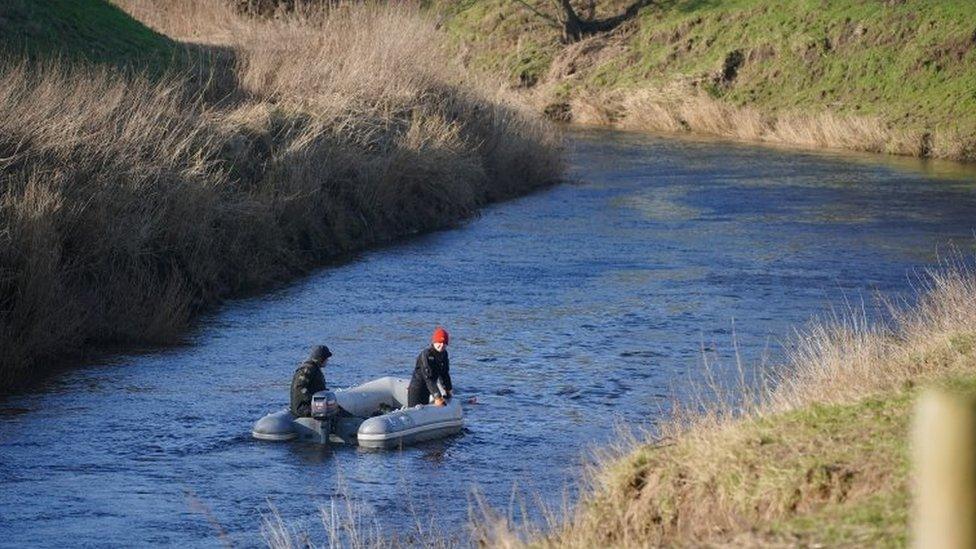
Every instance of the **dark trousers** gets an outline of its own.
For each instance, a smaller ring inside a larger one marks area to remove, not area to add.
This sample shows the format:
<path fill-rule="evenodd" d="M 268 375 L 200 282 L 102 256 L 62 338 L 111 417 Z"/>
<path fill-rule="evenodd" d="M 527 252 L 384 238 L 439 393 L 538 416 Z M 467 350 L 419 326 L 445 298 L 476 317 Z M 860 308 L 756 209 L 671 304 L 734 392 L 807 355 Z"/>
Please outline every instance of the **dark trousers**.
<path fill-rule="evenodd" d="M 412 382 L 408 385 L 408 407 L 413 407 L 418 404 L 429 405 L 430 393 L 425 384 Z"/>

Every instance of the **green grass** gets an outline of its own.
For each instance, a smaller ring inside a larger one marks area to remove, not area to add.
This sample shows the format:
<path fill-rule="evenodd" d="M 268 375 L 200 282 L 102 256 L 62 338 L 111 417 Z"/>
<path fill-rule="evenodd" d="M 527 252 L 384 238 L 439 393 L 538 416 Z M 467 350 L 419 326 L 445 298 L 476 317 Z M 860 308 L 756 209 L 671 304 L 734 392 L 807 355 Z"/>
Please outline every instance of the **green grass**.
<path fill-rule="evenodd" d="M 560 49 L 555 32 L 534 15 L 523 9 L 515 8 L 515 3 L 508 0 L 463 0 L 456 2 L 448 2 L 440 8 L 446 16 L 445 28 L 456 46 L 468 48 L 471 53 L 469 61 L 474 68 L 486 72 L 503 75 L 515 84 L 521 85 L 527 81 L 537 81 L 544 77 L 552 59 Z"/>
<path fill-rule="evenodd" d="M 697 436 L 685 436 L 662 446 L 644 446 L 630 453 L 603 471 L 604 489 L 583 512 L 592 524 L 581 526 L 584 531 L 627 507 L 628 516 L 647 517 L 628 526 L 635 532 L 607 532 L 604 540 L 619 542 L 638 539 L 664 543 L 731 542 L 752 545 L 786 543 L 807 546 L 907 546 L 910 502 L 910 428 L 918 386 L 908 386 L 849 404 L 817 404 L 778 415 L 742 420 L 720 430 L 709 430 Z M 976 396 L 976 375 L 945 378 L 935 384 L 965 395 Z"/>
<path fill-rule="evenodd" d="M 181 51 L 178 43 L 152 30 L 105 0 L 5 0 L 0 6 L 0 52 L 12 59 L 27 57 L 35 59 L 60 58 L 68 60 L 84 60 L 92 63 L 125 66 L 129 65 L 155 67 L 164 66 Z"/>
<path fill-rule="evenodd" d="M 765 421 L 756 427 L 758 436 L 768 436 L 770 443 L 754 455 L 753 465 L 760 478 L 771 476 L 779 480 L 773 484 L 782 497 L 788 497 L 788 518 L 771 521 L 765 528 L 767 536 L 797 539 L 834 546 L 872 541 L 904 546 L 907 522 L 909 469 L 908 435 L 913 399 L 917 391 L 910 390 L 871 399 L 852 405 L 816 406 Z M 755 502 L 766 495 L 755 490 L 746 501 Z M 797 447 L 804 447 L 804 452 L 790 452 Z"/>
<path fill-rule="evenodd" d="M 876 495 L 855 503 L 829 505 L 817 512 L 772 524 L 769 528 L 768 537 L 795 542 L 801 540 L 809 545 L 818 544 L 829 547 L 846 546 L 871 546 L 904 547 L 908 545 L 908 516 L 909 500 L 907 491 L 901 490 Z"/>
<path fill-rule="evenodd" d="M 868 534 L 887 543 L 904 540 L 908 469 L 907 436 L 913 390 L 846 405 L 818 405 L 785 414 L 737 424 L 734 428 L 710 435 L 707 441 L 686 438 L 669 447 L 647 447 L 630 455 L 610 473 L 618 487 L 641 487 L 627 496 L 626 501 L 645 499 L 646 513 L 656 523 L 669 525 L 665 540 L 681 531 L 694 530 L 694 516 L 705 511 L 712 529 L 721 530 L 736 520 L 745 520 L 756 527 L 751 534 L 761 539 L 803 539 L 805 543 L 845 544 Z M 624 488 L 618 488 L 611 499 L 595 501 L 595 507 L 614 506 Z M 867 498 L 857 497 L 862 485 L 871 485 Z M 644 486 L 654 486 L 653 492 L 644 492 Z"/>
<path fill-rule="evenodd" d="M 643 9 L 635 24 L 609 36 L 606 53 L 593 56 L 591 64 L 567 79 L 579 91 L 605 91 L 664 85 L 677 80 L 699 81 L 704 89 L 732 104 L 757 106 L 767 111 L 795 110 L 813 112 L 829 109 L 834 112 L 880 116 L 890 123 L 904 127 L 959 130 L 966 134 L 976 131 L 976 11 L 970 3 L 945 0 L 924 0 L 903 3 L 800 0 L 787 7 L 772 0 L 676 0 Z M 458 43 L 466 45 L 472 66 L 502 74 L 516 82 L 526 71 L 541 78 L 563 50 L 556 31 L 513 1 L 490 0 L 459 2 L 446 9 L 446 27 Z M 741 51 L 746 60 L 731 84 L 711 85 L 728 53 Z M 540 0 L 533 2 L 545 11 L 549 4 Z M 603 1 L 605 14 L 614 10 Z"/>
<path fill-rule="evenodd" d="M 838 438 L 848 431 L 865 433 L 863 439 L 849 450 L 845 458 L 876 467 L 885 474 L 886 482 L 878 484 L 869 494 L 839 503 L 830 503 L 814 511 L 771 522 L 766 529 L 770 537 L 801 540 L 810 545 L 839 546 L 865 545 L 906 546 L 908 542 L 910 491 L 909 427 L 915 398 L 919 391 L 913 389 L 849 406 L 840 407 L 828 413 L 829 419 L 820 418 L 815 424 L 820 425 L 823 430 L 814 438 L 825 443 L 826 455 L 833 458 L 837 457 L 831 449 Z M 937 385 L 955 392 L 972 397 L 976 396 L 976 376 L 946 379 Z M 868 433 L 877 429 L 878 424 L 891 426 L 888 436 L 876 441 L 876 435 L 868 438 Z"/>

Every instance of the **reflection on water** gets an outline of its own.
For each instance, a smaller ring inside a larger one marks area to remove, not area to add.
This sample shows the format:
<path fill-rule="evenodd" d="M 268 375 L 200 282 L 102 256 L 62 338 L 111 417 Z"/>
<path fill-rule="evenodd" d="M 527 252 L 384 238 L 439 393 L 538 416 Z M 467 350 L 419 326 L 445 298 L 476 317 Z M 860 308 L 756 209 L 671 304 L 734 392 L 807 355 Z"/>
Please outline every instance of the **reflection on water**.
<path fill-rule="evenodd" d="M 610 202 L 613 207 L 630 207 L 643 214 L 648 219 L 652 221 L 688 221 L 697 218 L 701 212 L 681 202 L 689 189 L 685 187 L 675 185 L 665 188 L 649 189 L 645 192 L 638 192 L 618 197 Z"/>
<path fill-rule="evenodd" d="M 586 447 L 612 439 L 614 422 L 647 426 L 668 407 L 672 385 L 696 377 L 702 349 L 729 349 L 733 322 L 744 361 L 753 363 L 792 327 L 848 297 L 895 296 L 909 290 L 908 270 L 931 263 L 950 242 L 972 249 L 976 196 L 971 171 L 889 158 L 804 153 L 598 131 L 576 133 L 569 146 L 574 178 L 580 181 L 489 209 L 468 225 L 362 255 L 355 262 L 323 271 L 272 295 L 231 303 L 204 321 L 188 346 L 117 358 L 103 365 L 66 373 L 45 390 L 0 401 L 0 545 L 216 545 L 218 525 L 236 545 L 260 545 L 260 513 L 273 503 L 287 522 L 325 538 L 315 509 L 339 496 L 362 502 L 390 530 L 432 521 L 449 534 L 463 533 L 471 492 L 476 486 L 490 504 L 507 509 L 513 489 L 555 502 L 573 488 Z M 327 343 L 336 353 L 326 374 L 331 386 L 346 386 L 389 373 L 405 375 L 437 322 L 452 330 L 453 373 L 461 398 L 478 400 L 466 407 L 467 428 L 462 436 L 393 453 L 258 442 L 248 436 L 256 417 L 285 405 L 290 374 L 312 343 Z"/>

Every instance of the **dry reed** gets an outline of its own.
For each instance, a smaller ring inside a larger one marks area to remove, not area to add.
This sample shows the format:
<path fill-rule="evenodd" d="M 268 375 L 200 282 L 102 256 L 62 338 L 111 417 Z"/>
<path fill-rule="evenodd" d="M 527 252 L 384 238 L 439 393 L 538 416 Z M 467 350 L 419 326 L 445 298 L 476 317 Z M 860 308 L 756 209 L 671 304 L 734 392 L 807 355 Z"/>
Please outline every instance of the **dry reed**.
<path fill-rule="evenodd" d="M 559 138 L 546 126 L 495 94 L 474 88 L 443 53 L 435 23 L 413 5 L 355 6 L 270 20 L 247 18 L 217 2 L 149 2 L 134 0 L 118 3 L 160 30 L 198 44 L 200 63 L 220 59 L 217 69 L 196 68 L 197 74 L 220 69 L 228 74 L 202 81 L 179 73 L 162 79 L 88 66 L 0 64 L 0 349 L 0 389 L 45 373 L 53 364 L 92 344 L 173 341 L 195 312 L 225 296 L 277 282 L 339 253 L 398 236 L 449 225 L 474 212 L 479 205 L 548 184 L 560 177 Z"/>
<path fill-rule="evenodd" d="M 340 483 L 340 496 L 331 498 L 329 503 L 319 507 L 319 518 L 325 534 L 324 545 L 333 548 L 374 549 L 392 549 L 421 546 L 430 548 L 445 549 L 466 546 L 459 537 L 445 535 L 440 529 L 416 519 L 411 528 L 399 531 L 392 535 L 384 531 L 374 510 L 368 505 L 351 497 Z M 261 533 L 266 545 L 271 549 L 292 549 L 298 547 L 317 547 L 313 534 L 301 527 L 289 524 L 281 515 L 274 505 L 270 504 L 267 512 L 262 515 Z"/>
<path fill-rule="evenodd" d="M 976 275 L 957 262 L 929 272 L 919 281 L 918 301 L 914 306 L 888 304 L 891 323 L 870 323 L 861 309 L 825 322 L 814 323 L 797 334 L 785 365 L 771 373 L 768 394 L 757 404 L 757 413 L 773 413 L 800 408 L 815 403 L 845 403 L 899 387 L 909 382 L 916 383 L 953 373 L 955 363 L 951 360 L 960 345 L 967 345 L 976 330 Z"/>
<path fill-rule="evenodd" d="M 704 94 L 684 82 L 664 89 L 619 90 L 592 95 L 582 94 L 575 96 L 569 101 L 573 120 L 584 125 L 613 125 L 624 129 L 673 133 L 691 132 L 748 141 L 766 142 L 811 149 L 834 149 L 960 160 L 976 159 L 976 140 L 956 132 L 936 131 L 932 132 L 916 131 L 887 124 L 879 117 L 836 113 L 829 111 L 814 113 L 785 111 L 765 114 L 752 107 L 734 105 Z"/>

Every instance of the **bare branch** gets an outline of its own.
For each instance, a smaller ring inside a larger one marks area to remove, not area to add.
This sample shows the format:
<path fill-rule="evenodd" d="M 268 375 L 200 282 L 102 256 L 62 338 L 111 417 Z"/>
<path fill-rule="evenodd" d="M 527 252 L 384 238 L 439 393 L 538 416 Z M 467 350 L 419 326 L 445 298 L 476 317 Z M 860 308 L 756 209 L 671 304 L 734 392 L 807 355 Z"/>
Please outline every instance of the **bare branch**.
<path fill-rule="evenodd" d="M 516 0 L 514 1 L 537 16 L 548 22 L 551 25 L 557 28 L 562 28 L 562 23 L 554 17 L 548 14 L 542 12 L 524 0 Z"/>
<path fill-rule="evenodd" d="M 624 22 L 636 16 L 639 11 L 644 7 L 655 4 L 656 0 L 635 0 L 618 15 L 602 19 L 593 19 L 596 6 L 593 0 L 586 2 L 583 7 L 585 18 L 580 17 L 570 0 L 550 0 L 557 15 L 545 13 L 525 0 L 513 0 L 519 5 L 545 21 L 551 26 L 561 30 L 564 43 L 571 43 L 581 40 L 587 36 L 612 30 Z"/>

